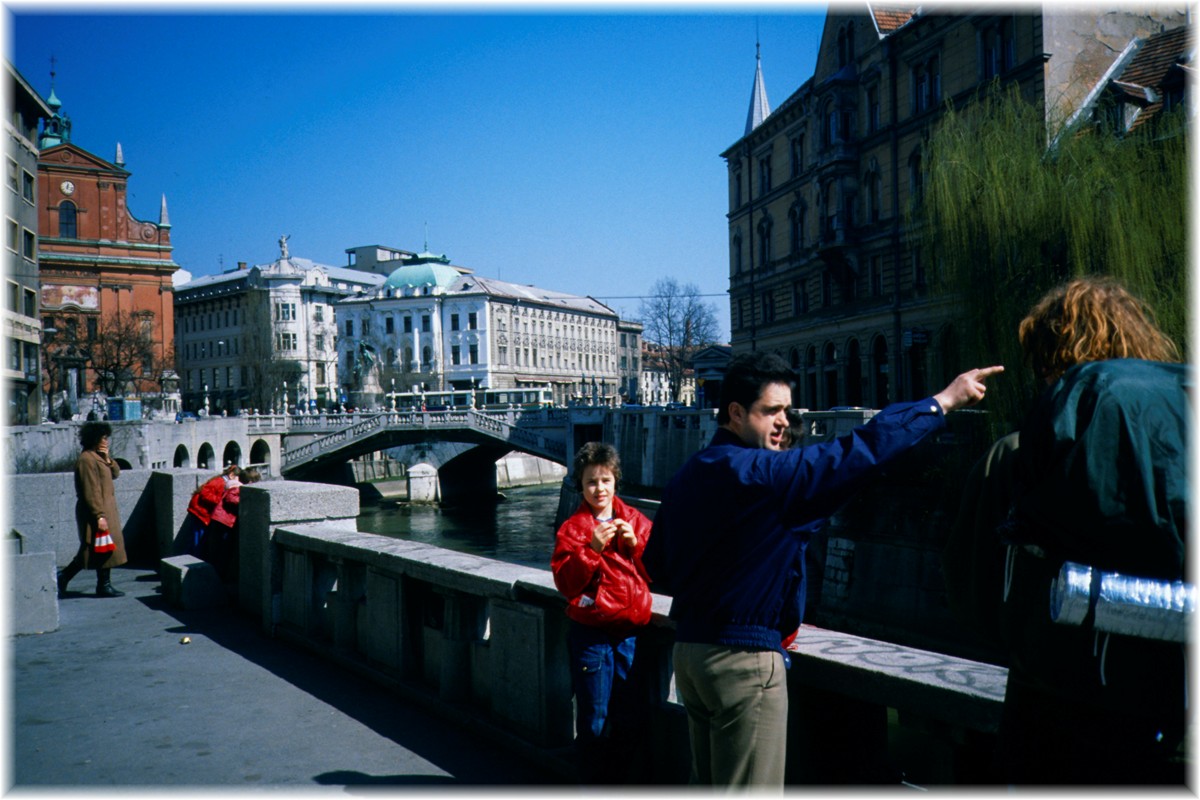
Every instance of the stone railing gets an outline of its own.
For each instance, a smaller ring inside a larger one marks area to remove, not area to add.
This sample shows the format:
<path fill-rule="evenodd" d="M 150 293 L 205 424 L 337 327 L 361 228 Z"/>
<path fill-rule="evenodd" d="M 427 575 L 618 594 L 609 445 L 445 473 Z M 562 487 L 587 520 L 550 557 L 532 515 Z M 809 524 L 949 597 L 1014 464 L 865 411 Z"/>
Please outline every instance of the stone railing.
<path fill-rule="evenodd" d="M 275 481 L 243 489 L 240 596 L 243 607 L 261 617 L 266 633 L 303 645 L 393 689 L 405 697 L 502 741 L 569 777 L 573 728 L 564 603 L 548 572 L 354 530 L 358 494 L 346 488 Z M 993 666 L 807 626 L 793 646 L 788 782 L 857 783 L 897 779 L 902 768 L 910 780 L 933 785 L 979 781 L 997 728 L 1006 670 Z M 655 596 L 653 621 L 639 643 L 639 659 L 647 671 L 648 739 L 655 782 L 686 783 L 689 758 L 686 717 L 674 691 L 670 654 L 673 637 L 668 597 Z M 917 756 L 897 751 L 890 741 L 920 742 Z"/>
<path fill-rule="evenodd" d="M 567 661 L 565 603 L 546 571 L 357 531 L 358 492 L 349 488 L 291 481 L 265 481 L 242 489 L 237 602 L 269 635 L 303 646 L 437 713 L 477 731 L 571 779 L 572 703 Z M 909 782 L 927 786 L 975 784 L 983 780 L 998 723 L 1006 676 L 1003 668 L 806 625 L 793 648 L 790 684 L 788 783 L 856 784 L 897 780 L 901 769 Z M 647 737 L 655 782 L 686 783 L 689 760 L 686 717 L 674 691 L 671 658 L 673 634 L 668 598 L 655 595 L 653 620 L 639 642 L 638 660 L 646 671 Z M 210 473 L 191 470 L 122 473 L 119 500 L 131 555 L 170 557 L 182 551 L 180 538 L 190 494 Z M 52 553 L 58 567 L 70 560 L 77 542 L 69 503 L 41 504 L 14 503 L 12 524 L 33 553 Z M 70 496 L 70 474 L 9 478 L 13 497 Z"/>

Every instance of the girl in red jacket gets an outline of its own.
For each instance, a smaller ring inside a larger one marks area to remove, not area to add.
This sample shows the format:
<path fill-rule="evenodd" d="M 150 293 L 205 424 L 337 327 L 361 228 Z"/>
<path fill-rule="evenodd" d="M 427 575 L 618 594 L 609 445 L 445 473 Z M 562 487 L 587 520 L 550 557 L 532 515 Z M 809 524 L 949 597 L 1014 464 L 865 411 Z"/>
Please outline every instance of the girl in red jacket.
<path fill-rule="evenodd" d="M 621 476 L 617 450 L 607 443 L 589 442 L 575 456 L 572 473 L 583 500 L 578 509 L 559 529 L 551 564 L 556 586 L 569 601 L 566 611 L 569 621 L 568 641 L 573 690 L 576 698 L 576 734 L 581 779 L 588 783 L 615 781 L 636 755 L 635 739 L 639 732 L 638 716 L 641 703 L 631 678 L 638 630 L 650 621 L 652 597 L 641 559 L 652 525 L 645 516 L 616 497 L 616 485 Z"/>

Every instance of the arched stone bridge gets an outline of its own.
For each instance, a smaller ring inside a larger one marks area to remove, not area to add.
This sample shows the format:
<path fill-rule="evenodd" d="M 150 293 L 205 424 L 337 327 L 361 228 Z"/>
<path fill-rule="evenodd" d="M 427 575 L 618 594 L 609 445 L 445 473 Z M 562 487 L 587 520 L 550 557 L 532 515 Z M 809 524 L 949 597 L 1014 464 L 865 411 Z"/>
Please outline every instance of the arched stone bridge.
<path fill-rule="evenodd" d="M 397 446 L 434 441 L 454 441 L 478 444 L 485 453 L 500 452 L 492 458 L 492 462 L 505 452 L 517 450 L 562 464 L 567 464 L 568 454 L 569 418 L 564 410 L 547 410 L 520 412 L 491 412 L 470 409 L 437 411 L 384 411 L 367 416 L 359 415 L 349 423 L 332 430 L 328 428 L 329 417 L 320 418 L 325 425 L 312 428 L 312 439 L 305 436 L 306 431 L 297 423 L 301 418 L 292 418 L 281 462 L 281 471 L 287 478 L 299 478 L 358 456 Z"/>

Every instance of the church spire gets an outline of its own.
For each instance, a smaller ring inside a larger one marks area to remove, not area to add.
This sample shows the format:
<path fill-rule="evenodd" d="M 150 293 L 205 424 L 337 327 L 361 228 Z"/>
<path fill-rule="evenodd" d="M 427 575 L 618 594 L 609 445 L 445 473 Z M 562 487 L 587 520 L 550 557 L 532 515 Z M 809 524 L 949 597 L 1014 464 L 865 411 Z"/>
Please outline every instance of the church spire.
<path fill-rule="evenodd" d="M 115 159 L 114 164 L 119 167 L 124 167 L 125 163 L 122 146 L 119 140 L 116 144 Z"/>
<path fill-rule="evenodd" d="M 38 140 L 38 149 L 46 149 L 70 141 L 70 135 L 71 123 L 69 117 L 59 112 L 62 104 L 55 94 L 55 59 L 52 55 L 51 60 L 51 88 L 47 103 L 53 112 L 51 118 L 44 120 L 41 134 Z"/>
<path fill-rule="evenodd" d="M 169 219 L 167 201 L 164 193 L 162 196 L 160 214 L 159 227 L 171 227 Z"/>
<path fill-rule="evenodd" d="M 767 96 L 761 68 L 761 45 L 756 41 L 756 68 L 750 104 L 744 135 L 748 135 L 768 117 L 771 112 Z"/>

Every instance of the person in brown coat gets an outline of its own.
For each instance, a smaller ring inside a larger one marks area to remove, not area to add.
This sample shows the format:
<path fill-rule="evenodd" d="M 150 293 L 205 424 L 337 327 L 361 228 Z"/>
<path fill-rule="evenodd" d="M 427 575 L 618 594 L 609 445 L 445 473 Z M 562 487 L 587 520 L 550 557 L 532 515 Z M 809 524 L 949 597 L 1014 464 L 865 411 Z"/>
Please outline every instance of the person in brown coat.
<path fill-rule="evenodd" d="M 80 546 L 73 560 L 58 576 L 58 593 L 62 597 L 70 580 L 83 569 L 94 569 L 97 573 L 97 597 L 117 597 L 125 594 L 112 586 L 110 572 L 112 568 L 127 563 L 127 558 L 115 496 L 113 480 L 119 476 L 120 468 L 108 451 L 112 427 L 106 422 L 87 422 L 81 427 L 80 438 L 82 450 L 76 464 L 74 481 L 77 499 L 75 513 Z"/>

